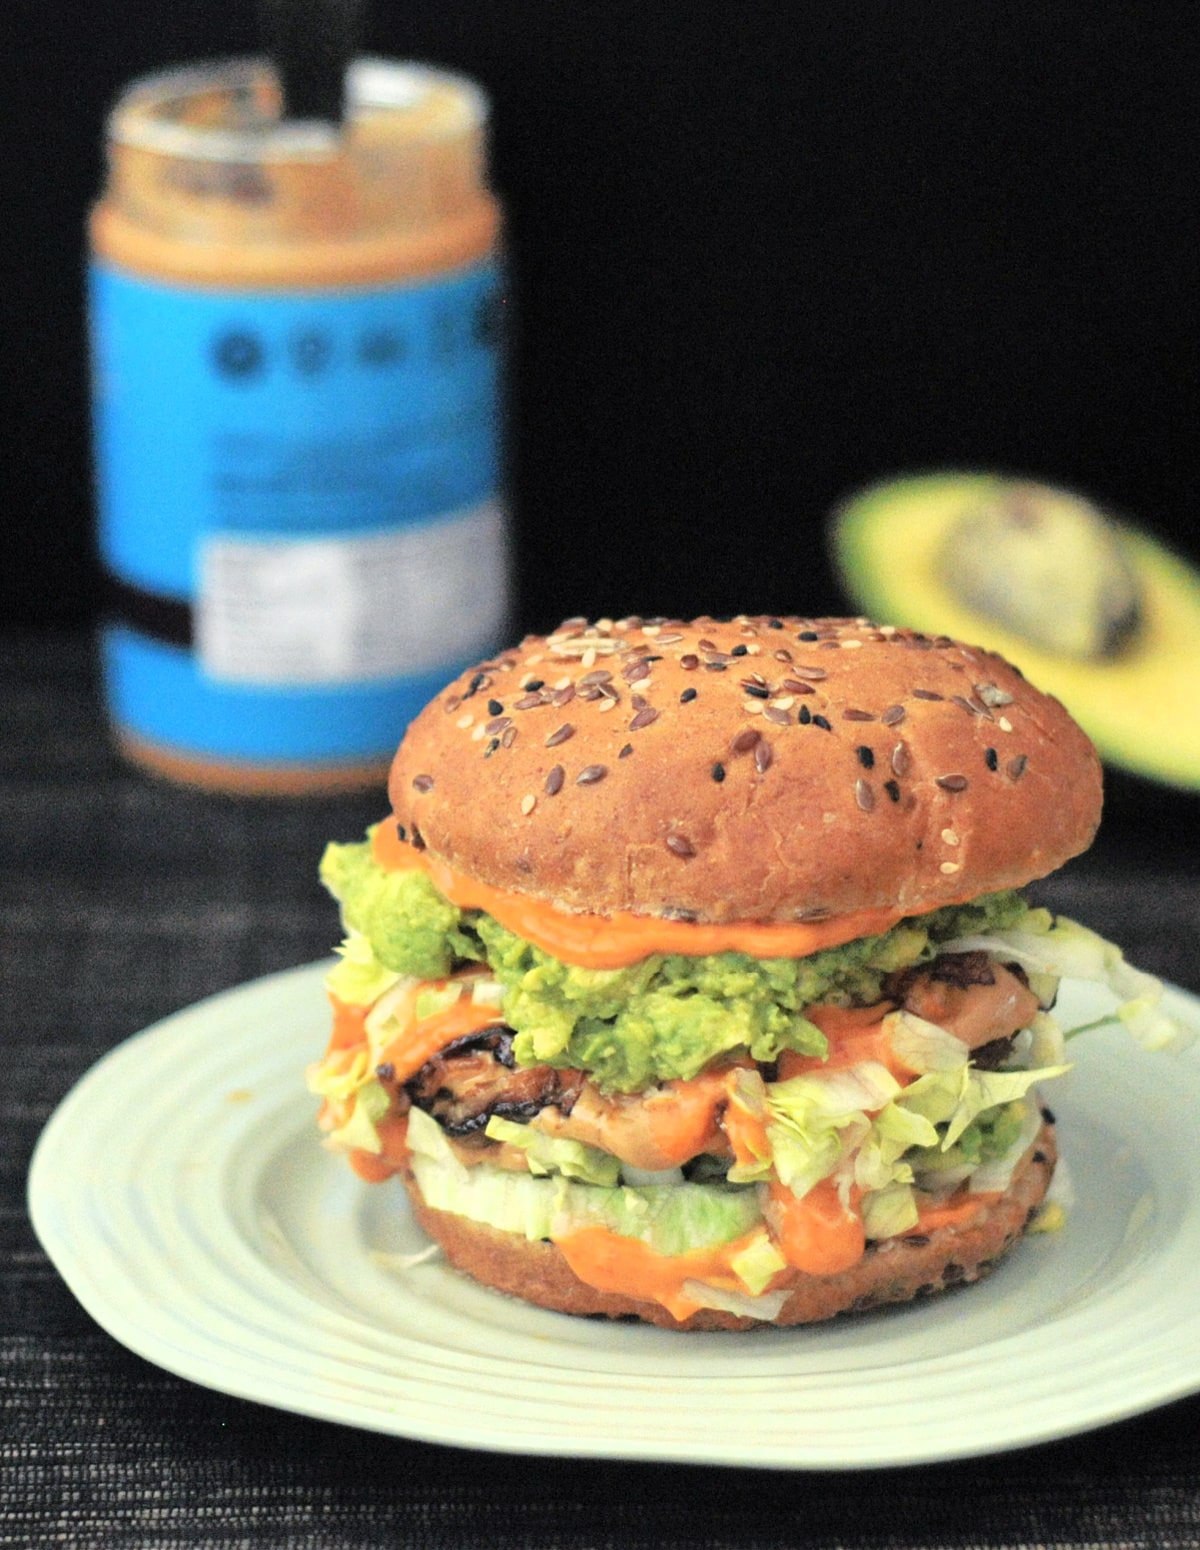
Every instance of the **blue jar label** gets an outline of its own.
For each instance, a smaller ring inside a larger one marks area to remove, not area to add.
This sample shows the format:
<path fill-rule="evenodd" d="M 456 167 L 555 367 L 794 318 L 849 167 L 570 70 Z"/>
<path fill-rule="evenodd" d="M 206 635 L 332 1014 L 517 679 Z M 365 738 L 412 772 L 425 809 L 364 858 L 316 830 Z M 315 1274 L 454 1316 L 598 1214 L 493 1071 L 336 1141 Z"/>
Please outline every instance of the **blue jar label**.
<path fill-rule="evenodd" d="M 209 292 L 148 281 L 97 263 L 91 273 L 95 440 L 102 558 L 127 606 L 104 634 L 111 710 L 118 723 L 146 740 L 217 757 L 270 761 L 362 759 L 388 755 L 418 705 L 454 672 L 495 647 L 507 612 L 506 522 L 500 495 L 498 274 L 490 261 L 419 284 L 320 293 Z M 153 620 L 177 621 L 163 632 Z"/>

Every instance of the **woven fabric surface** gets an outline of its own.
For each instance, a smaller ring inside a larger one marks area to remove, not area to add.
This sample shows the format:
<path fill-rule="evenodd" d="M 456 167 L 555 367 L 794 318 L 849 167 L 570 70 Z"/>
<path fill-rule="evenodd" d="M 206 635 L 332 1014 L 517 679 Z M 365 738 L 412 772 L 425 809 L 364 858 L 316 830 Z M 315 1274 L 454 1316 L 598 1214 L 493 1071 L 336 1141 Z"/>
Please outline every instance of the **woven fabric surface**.
<path fill-rule="evenodd" d="M 997 1457 L 905 1470 L 822 1474 L 546 1459 L 476 1453 L 377 1436 L 259 1407 L 178 1379 L 124 1350 L 83 1313 L 36 1241 L 25 1210 L 25 1178 L 36 1137 L 60 1099 L 101 1054 L 155 1020 L 212 992 L 326 954 L 338 931 L 332 906 L 315 881 L 315 862 L 325 838 L 354 838 L 381 813 L 382 794 L 307 802 L 238 801 L 192 793 L 145 780 L 114 758 L 105 739 L 88 642 L 68 635 L 0 639 L 0 971 L 5 1069 L 0 1156 L 0 1546 L 148 1550 L 382 1550 L 386 1547 L 587 1550 L 817 1546 L 850 1550 L 1183 1550 L 1200 1546 L 1200 1398 L 1084 1436 Z M 1092 854 L 1037 890 L 1039 897 L 1120 940 L 1134 962 L 1200 992 L 1200 881 L 1196 877 L 1195 808 L 1130 789 L 1121 793 L 1112 829 Z"/>

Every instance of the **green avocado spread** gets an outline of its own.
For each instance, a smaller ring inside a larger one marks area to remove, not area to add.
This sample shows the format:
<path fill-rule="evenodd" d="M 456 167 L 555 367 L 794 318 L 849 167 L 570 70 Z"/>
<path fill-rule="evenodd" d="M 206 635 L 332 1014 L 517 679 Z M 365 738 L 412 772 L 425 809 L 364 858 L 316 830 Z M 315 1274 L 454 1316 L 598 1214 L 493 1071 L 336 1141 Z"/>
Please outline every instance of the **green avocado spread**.
<path fill-rule="evenodd" d="M 880 999 L 883 976 L 935 956 L 938 944 L 962 935 L 1012 927 L 1028 908 L 1018 893 L 1004 892 L 902 921 L 882 935 L 860 938 L 800 959 L 758 959 L 737 951 L 695 957 L 658 953 L 627 969 L 591 969 L 568 965 L 511 932 L 482 911 L 460 909 L 443 898 L 422 870 L 389 871 L 377 864 L 368 842 L 328 845 L 321 862 L 320 879 L 339 902 L 344 928 L 353 936 L 357 982 L 378 984 L 379 975 L 362 973 L 365 953 L 390 974 L 437 980 L 467 962 L 485 962 L 503 989 L 503 1015 L 516 1034 L 513 1051 L 518 1062 L 587 1070 L 605 1090 L 638 1091 L 670 1078 L 693 1078 L 718 1055 L 744 1050 L 761 1063 L 775 1060 L 785 1049 L 821 1056 L 827 1051 L 823 1034 L 801 1014 L 813 1003 L 866 1005 Z"/>

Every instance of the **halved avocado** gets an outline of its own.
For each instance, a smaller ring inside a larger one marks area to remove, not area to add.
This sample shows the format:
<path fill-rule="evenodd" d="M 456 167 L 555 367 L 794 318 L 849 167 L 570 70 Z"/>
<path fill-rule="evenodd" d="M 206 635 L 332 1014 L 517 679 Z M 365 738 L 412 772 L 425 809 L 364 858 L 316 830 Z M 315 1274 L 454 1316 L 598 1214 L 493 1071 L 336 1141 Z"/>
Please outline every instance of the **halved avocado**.
<path fill-rule="evenodd" d="M 833 514 L 830 533 L 835 567 L 850 601 L 874 618 L 985 645 L 1010 659 L 1040 688 L 1057 696 L 1088 732 L 1105 762 L 1177 788 L 1200 791 L 1200 573 L 1145 533 L 1094 512 L 1096 525 L 1079 536 L 1064 505 L 1086 506 L 1080 498 L 1045 486 L 986 474 L 947 472 L 906 477 L 876 485 L 851 498 Z M 1065 526 L 1049 525 L 1038 553 L 1054 555 L 1060 592 L 1043 564 L 1035 577 L 1019 542 L 1007 543 L 1004 526 L 1040 521 L 1039 501 L 1049 519 L 1054 501 L 1061 505 Z M 1040 627 L 1012 599 L 1024 584 L 1041 589 L 1043 613 Z M 1008 585 L 986 586 L 988 572 L 1001 576 Z"/>

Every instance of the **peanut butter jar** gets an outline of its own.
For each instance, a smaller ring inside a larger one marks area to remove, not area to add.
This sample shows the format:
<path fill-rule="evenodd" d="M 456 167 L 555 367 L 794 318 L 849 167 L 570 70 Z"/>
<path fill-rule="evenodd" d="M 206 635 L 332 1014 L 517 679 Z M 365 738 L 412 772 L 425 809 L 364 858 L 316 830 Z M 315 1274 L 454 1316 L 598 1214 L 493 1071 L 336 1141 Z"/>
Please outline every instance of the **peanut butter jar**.
<path fill-rule="evenodd" d="M 108 120 L 108 182 L 90 218 L 89 302 L 99 549 L 109 588 L 100 644 L 107 711 L 119 749 L 139 766 L 180 781 L 231 792 L 306 793 L 379 782 L 408 721 L 448 678 L 496 647 L 507 627 L 509 574 L 501 453 L 505 297 L 499 204 L 486 184 L 487 101 L 472 81 L 420 65 L 359 58 L 346 74 L 346 117 L 339 126 L 282 118 L 280 87 L 268 63 L 249 58 L 189 68 L 134 82 Z"/>

